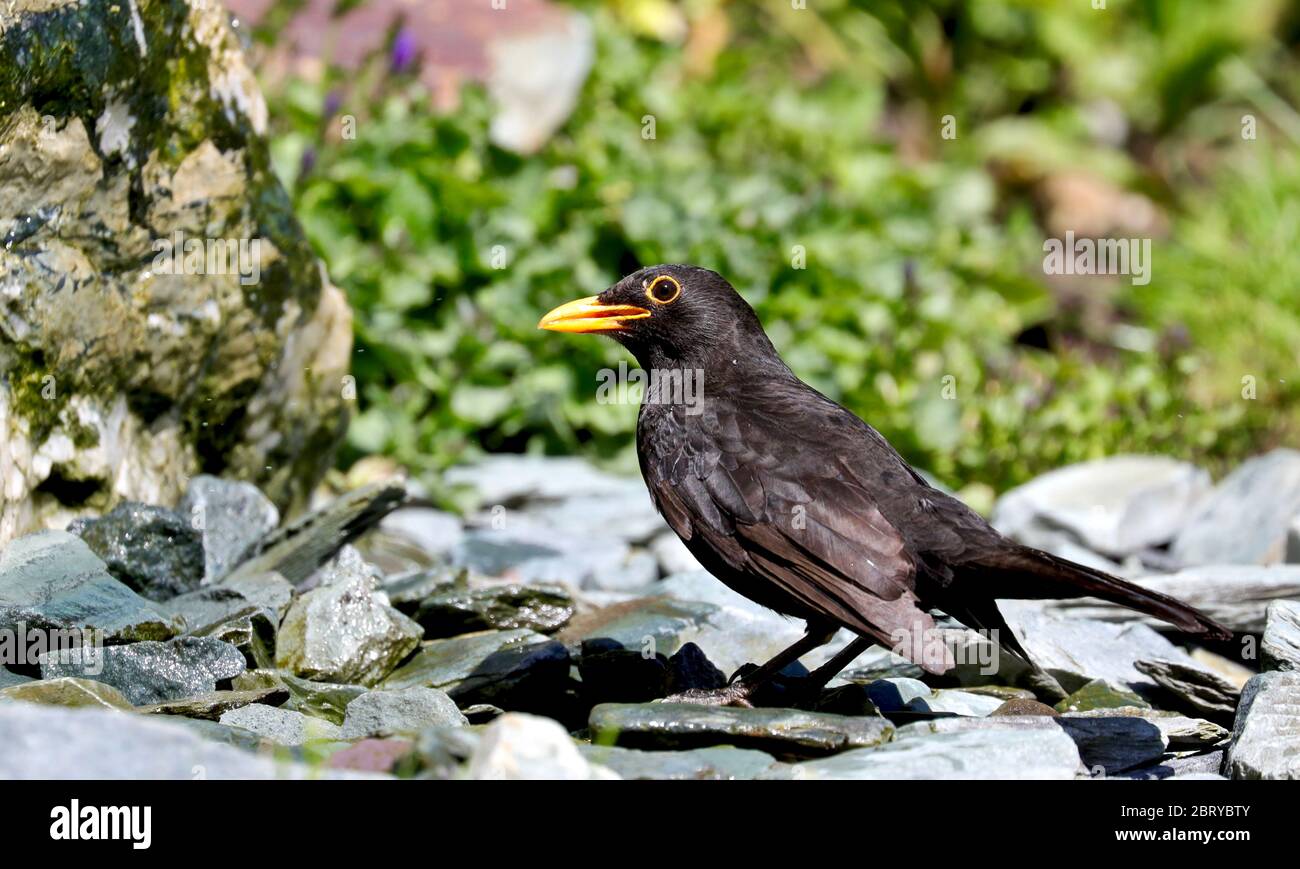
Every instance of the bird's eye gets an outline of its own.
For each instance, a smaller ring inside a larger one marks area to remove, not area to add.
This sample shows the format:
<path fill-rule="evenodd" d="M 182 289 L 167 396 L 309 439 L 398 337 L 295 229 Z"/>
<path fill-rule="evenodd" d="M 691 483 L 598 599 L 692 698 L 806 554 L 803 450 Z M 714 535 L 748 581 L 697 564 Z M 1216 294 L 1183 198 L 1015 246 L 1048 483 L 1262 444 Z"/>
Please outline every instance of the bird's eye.
<path fill-rule="evenodd" d="M 661 304 L 667 304 L 673 302 L 680 296 L 682 289 L 680 283 L 669 275 L 661 275 L 654 278 L 647 288 L 646 293 L 651 300 Z"/>

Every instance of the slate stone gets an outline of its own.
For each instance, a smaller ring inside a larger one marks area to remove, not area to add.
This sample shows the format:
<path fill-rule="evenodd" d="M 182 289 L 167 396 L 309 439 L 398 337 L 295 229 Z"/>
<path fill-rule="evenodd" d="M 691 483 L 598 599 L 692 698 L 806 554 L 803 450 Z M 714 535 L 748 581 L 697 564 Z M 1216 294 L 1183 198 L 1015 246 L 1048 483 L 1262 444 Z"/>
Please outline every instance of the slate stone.
<path fill-rule="evenodd" d="M 1124 455 L 1091 461 L 1054 470 L 1004 494 L 994 507 L 992 522 L 1003 533 L 1029 545 L 1051 549 L 1056 535 L 1063 533 L 1095 552 L 1120 559 L 1152 546 L 1162 545 L 1173 539 L 1193 515 L 1211 489 L 1209 474 L 1193 465 L 1161 456 Z"/>
<path fill-rule="evenodd" d="M 1300 598 L 1300 565 L 1251 566 L 1247 565 L 1214 565 L 1186 569 L 1170 575 L 1139 577 L 1132 581 L 1151 590 L 1172 596 L 1198 609 L 1237 633 L 1261 633 L 1265 627 L 1267 606 L 1274 600 Z M 1173 630 L 1168 624 L 1126 608 L 1089 598 L 1048 602 L 1042 606 L 1048 612 L 1117 623 L 1142 622 L 1160 630 Z"/>
<path fill-rule="evenodd" d="M 267 668 L 273 666 L 276 660 L 276 626 L 267 610 L 249 604 L 243 609 L 211 624 L 204 625 L 192 631 L 189 635 L 199 637 L 211 637 L 232 645 L 243 654 L 247 665 L 252 668 Z"/>
<path fill-rule="evenodd" d="M 381 587 L 389 599 L 392 606 L 409 615 L 414 615 L 422 601 L 440 591 L 458 586 L 469 586 L 469 571 L 463 568 L 454 568 L 444 565 L 393 575 L 388 575 L 381 582 Z"/>
<path fill-rule="evenodd" d="M 1056 711 L 1064 713 L 1069 712 L 1085 712 L 1093 710 L 1126 707 L 1150 707 L 1149 703 L 1137 694 L 1103 679 L 1097 679 L 1087 683 L 1069 696 L 1055 705 Z"/>
<path fill-rule="evenodd" d="M 1092 775 L 1110 775 L 1152 762 L 1163 755 L 1168 744 L 1159 727 L 1143 719 L 1125 716 L 1096 717 L 1044 716 L 991 716 L 986 718 L 952 717 L 908 724 L 899 728 L 895 738 L 899 741 L 916 739 L 931 740 L 935 735 L 979 731 L 1024 735 L 1030 732 L 1055 730 L 1064 733 L 1076 746 L 1077 756 Z"/>
<path fill-rule="evenodd" d="M 1098 718 L 1129 717 L 1138 718 L 1149 722 L 1158 728 L 1171 750 L 1181 751 L 1206 749 L 1218 745 L 1229 738 L 1229 731 L 1217 724 L 1208 720 L 1183 716 L 1176 713 L 1142 707 L 1118 707 L 1066 713 L 1067 718 Z"/>
<path fill-rule="evenodd" d="M 1300 452 L 1289 449 L 1277 449 L 1242 464 L 1222 480 L 1173 542 L 1171 553 L 1177 561 L 1185 565 L 1232 564 L 1270 564 L 1280 562 L 1284 557 L 1289 523 L 1300 511 Z"/>
<path fill-rule="evenodd" d="M 282 687 L 265 687 L 250 690 L 228 690 L 216 691 L 180 700 L 171 701 L 136 708 L 139 713 L 180 716 L 213 721 L 218 721 L 224 713 L 252 704 L 262 704 L 277 707 L 289 698 L 289 691 Z"/>
<path fill-rule="evenodd" d="M 418 646 L 423 631 L 418 624 L 386 603 L 386 599 L 376 591 L 377 581 L 359 572 L 305 592 L 295 600 L 280 627 L 276 650 L 276 666 L 303 677 L 321 681 L 376 685 Z"/>
<path fill-rule="evenodd" d="M 1082 774 L 1082 766 L 1075 742 L 1061 728 L 1045 728 L 1023 731 L 1018 729 L 983 728 L 971 730 L 946 732 L 898 741 L 876 748 L 847 751 L 830 757 L 806 761 L 766 774 L 763 778 L 790 778 L 802 780 L 843 780 L 948 779 L 983 780 L 1034 779 L 1060 780 L 1079 778 Z M 952 721 L 982 721 L 986 719 L 946 719 Z"/>
<path fill-rule="evenodd" d="M 813 757 L 857 747 L 880 745 L 892 737 L 894 727 L 882 718 L 853 717 L 786 709 L 712 707 L 692 704 L 652 703 L 648 704 L 603 704 L 592 708 L 589 721 L 593 744 L 645 749 L 667 749 L 684 750 L 724 744 L 767 752 L 777 756 Z"/>
<path fill-rule="evenodd" d="M 0 689 L 22 684 L 33 681 L 31 677 L 16 673 L 0 665 Z"/>
<path fill-rule="evenodd" d="M 0 629 L 17 632 L 21 624 L 30 630 L 74 629 L 103 631 L 108 641 L 163 640 L 175 635 L 181 624 L 110 575 L 105 564 L 80 538 L 63 531 L 47 531 L 14 540 L 0 552 Z"/>
<path fill-rule="evenodd" d="M 165 642 L 143 642 L 102 648 L 97 656 L 79 660 L 57 655 L 47 655 L 42 658 L 41 671 L 44 679 L 72 676 L 103 682 L 116 688 L 134 705 L 141 706 L 189 698 L 216 690 L 218 683 L 235 677 L 245 669 L 245 659 L 236 648 L 213 638 L 181 637 Z"/>
<path fill-rule="evenodd" d="M 457 516 L 443 511 L 424 507 L 414 507 L 399 510 L 388 515 L 380 523 L 380 528 L 388 533 L 400 535 L 415 543 L 426 553 L 437 558 L 445 558 L 463 538 L 465 533 L 463 524 Z"/>
<path fill-rule="evenodd" d="M 0 699 L 70 707 L 94 707 L 130 710 L 134 707 L 123 694 L 111 685 L 87 679 L 68 677 L 28 682 L 0 689 Z"/>
<path fill-rule="evenodd" d="M 332 723 L 321 719 L 311 718 L 293 710 L 258 704 L 250 704 L 223 713 L 219 720 L 221 724 L 240 727 L 258 734 L 278 745 L 285 746 L 299 746 L 310 741 L 335 740 L 340 739 L 340 728 Z"/>
<path fill-rule="evenodd" d="M 231 575 L 240 577 L 276 571 L 295 586 L 303 582 L 338 551 L 403 503 L 409 497 L 406 485 L 399 481 L 382 481 L 349 492 L 322 508 L 311 512 L 265 536 Z"/>
<path fill-rule="evenodd" d="M 663 689 L 668 696 L 692 690 L 711 690 L 723 687 L 726 683 L 726 675 L 712 663 L 698 645 L 692 642 L 684 643 L 668 660 L 666 681 Z"/>
<path fill-rule="evenodd" d="M 1240 704 L 1236 713 L 1225 771 L 1232 779 L 1300 779 L 1300 674 L 1294 671 L 1278 672 L 1261 673 L 1249 680 L 1242 692 Z"/>
<path fill-rule="evenodd" d="M 125 501 L 103 517 L 77 519 L 68 526 L 68 531 L 82 538 L 92 551 L 103 560 L 112 576 L 150 600 L 163 601 L 197 588 L 203 578 L 204 558 L 202 537 L 182 516 L 166 508 Z"/>
<path fill-rule="evenodd" d="M 1269 605 L 1266 616 L 1266 623 L 1261 645 L 1262 666 L 1266 670 L 1300 670 L 1300 601 L 1274 601 Z"/>
<path fill-rule="evenodd" d="M 1145 660 L 1136 662 L 1135 667 L 1141 672 L 1148 675 L 1162 688 L 1176 698 L 1179 707 L 1189 709 L 1192 713 L 1211 717 L 1232 716 L 1236 710 L 1240 694 L 1237 688 L 1221 677 L 1197 665 L 1178 661 L 1156 660 Z"/>
<path fill-rule="evenodd" d="M 201 535 L 203 554 L 203 582 L 208 585 L 228 575 L 259 542 L 279 525 L 280 517 L 278 509 L 257 487 L 247 482 L 221 479 L 210 475 L 200 475 L 192 478 L 176 510 Z"/>
<path fill-rule="evenodd" d="M 348 706 L 341 733 L 342 739 L 357 739 L 405 734 L 416 734 L 431 726 L 464 726 L 469 722 L 446 693 L 437 689 L 420 686 L 413 686 L 408 688 L 370 691 L 353 700 Z"/>
<path fill-rule="evenodd" d="M 425 643 L 410 661 L 390 675 L 384 682 L 384 688 L 402 688 L 418 685 L 445 690 L 459 706 L 487 703 L 509 710 L 531 710 L 545 707 L 568 686 L 570 656 L 562 644 L 535 632 L 520 629 L 477 633 Z"/>
<path fill-rule="evenodd" d="M 274 688 L 287 690 L 290 694 L 283 704 L 286 708 L 339 725 L 343 724 L 348 704 L 369 690 L 366 686 L 322 682 L 303 679 L 281 671 L 256 670 L 246 672 L 232 680 L 232 687 L 242 691 Z"/>
<path fill-rule="evenodd" d="M 449 637 L 482 630 L 530 629 L 544 634 L 560 630 L 572 618 L 575 608 L 574 600 L 559 586 L 511 584 L 489 584 L 481 587 L 455 586 L 439 590 L 426 597 L 419 605 L 414 617 L 424 629 L 425 637 L 431 639 Z"/>
<path fill-rule="evenodd" d="M 777 761 L 770 755 L 760 751 L 728 747 L 715 747 L 678 751 L 645 751 L 612 746 L 578 745 L 582 755 L 589 761 L 610 769 L 624 780 L 753 780 L 774 768 Z"/>
<path fill-rule="evenodd" d="M 661 654 L 651 656 L 608 642 L 591 641 L 583 643 L 578 665 L 584 700 L 592 705 L 603 702 L 638 703 L 661 698 L 667 694 L 668 660 Z"/>
<path fill-rule="evenodd" d="M 295 764 L 288 764 L 219 742 L 197 731 L 195 722 L 102 709 L 72 709 L 23 703 L 0 703 L 0 778 L 8 780 L 121 780 L 268 779 L 338 777 L 339 773 L 324 773 Z"/>

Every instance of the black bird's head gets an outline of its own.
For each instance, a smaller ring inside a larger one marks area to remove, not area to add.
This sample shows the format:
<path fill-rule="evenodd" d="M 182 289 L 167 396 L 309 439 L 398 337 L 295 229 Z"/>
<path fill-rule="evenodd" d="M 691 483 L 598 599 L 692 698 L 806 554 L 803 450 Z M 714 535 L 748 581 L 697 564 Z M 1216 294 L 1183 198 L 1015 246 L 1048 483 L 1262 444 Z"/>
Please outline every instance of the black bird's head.
<path fill-rule="evenodd" d="M 707 269 L 688 265 L 668 264 L 648 267 L 632 273 L 598 295 L 573 301 L 548 312 L 539 323 L 539 328 L 559 332 L 607 334 L 628 348 L 645 368 L 670 367 L 691 364 L 702 367 L 715 357 L 744 355 L 749 358 L 776 354 L 752 308 L 722 276 Z"/>

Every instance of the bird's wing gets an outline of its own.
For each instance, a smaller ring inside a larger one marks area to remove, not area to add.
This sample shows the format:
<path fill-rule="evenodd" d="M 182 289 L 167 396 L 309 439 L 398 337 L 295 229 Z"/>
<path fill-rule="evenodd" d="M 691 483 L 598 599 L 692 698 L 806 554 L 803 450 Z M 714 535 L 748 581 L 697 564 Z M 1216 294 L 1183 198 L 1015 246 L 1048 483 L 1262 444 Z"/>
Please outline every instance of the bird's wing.
<path fill-rule="evenodd" d="M 742 408 L 723 401 L 711 401 L 697 420 L 688 423 L 680 406 L 669 411 L 674 417 L 643 443 L 643 460 L 660 463 L 652 493 L 671 526 L 685 539 L 699 537 L 731 567 L 769 581 L 816 613 L 898 649 L 926 668 L 941 673 L 952 666 L 951 654 L 941 644 L 925 642 L 933 637 L 934 620 L 919 606 L 915 591 L 916 565 L 904 536 L 885 517 L 875 496 L 843 465 L 854 458 L 840 449 L 853 443 L 827 431 L 842 423 L 833 418 L 834 405 L 802 405 L 794 415 L 783 402 L 747 401 Z"/>

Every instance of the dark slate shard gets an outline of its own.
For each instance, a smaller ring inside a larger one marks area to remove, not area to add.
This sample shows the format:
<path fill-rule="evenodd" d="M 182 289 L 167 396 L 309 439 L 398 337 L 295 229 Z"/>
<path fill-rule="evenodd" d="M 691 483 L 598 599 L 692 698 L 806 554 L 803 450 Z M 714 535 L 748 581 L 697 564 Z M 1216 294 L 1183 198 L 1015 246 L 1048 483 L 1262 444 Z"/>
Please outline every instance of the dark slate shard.
<path fill-rule="evenodd" d="M 1230 718 L 1234 715 L 1241 693 L 1234 685 L 1215 673 L 1203 668 L 1176 661 L 1160 660 L 1138 660 L 1134 665 L 1136 669 L 1148 676 L 1172 696 L 1174 705 L 1168 708 L 1185 709 L 1194 714 L 1213 719 Z"/>
<path fill-rule="evenodd" d="M 273 571 L 281 574 L 294 585 L 302 583 L 339 550 L 404 502 L 409 495 L 405 484 L 399 481 L 387 481 L 372 484 L 345 494 L 321 509 L 309 513 L 268 535 L 256 544 L 250 555 L 230 576 L 237 577 Z"/>
<path fill-rule="evenodd" d="M 202 580 L 204 571 L 204 555 L 202 537 L 180 514 L 166 508 L 125 501 L 103 517 L 78 519 L 69 525 L 68 531 L 81 537 L 91 549 L 105 561 L 110 574 L 145 597 L 155 601 L 164 601 L 197 588 Z"/>
<path fill-rule="evenodd" d="M 282 687 L 265 687 L 251 690 L 226 690 L 210 692 L 181 700 L 170 701 L 136 708 L 139 713 L 181 716 L 191 718 L 218 721 L 225 712 L 256 703 L 268 705 L 279 705 L 289 698 L 289 691 Z"/>
<path fill-rule="evenodd" d="M 668 660 L 663 654 L 643 655 L 640 651 L 621 648 L 606 648 L 600 643 L 584 643 L 578 665 L 584 699 L 591 705 L 608 702 L 623 703 L 639 703 L 661 698 L 667 694 Z"/>
<path fill-rule="evenodd" d="M 692 642 L 686 642 L 668 659 L 668 670 L 665 690 L 668 695 L 678 694 L 691 690 L 711 690 L 723 687 L 726 683 L 726 675 L 712 663 L 698 645 Z"/>
<path fill-rule="evenodd" d="M 142 706 L 189 698 L 216 690 L 219 682 L 231 679 L 245 670 L 244 656 L 235 647 L 214 638 L 182 637 L 165 642 L 140 642 L 127 645 L 111 646 L 98 650 L 96 656 L 86 656 L 80 661 L 59 654 L 42 657 L 41 668 L 43 679 L 72 676 L 103 682 L 117 688 L 133 705 Z"/>
<path fill-rule="evenodd" d="M 15 540 L 0 552 L 0 629 L 16 632 L 22 627 L 32 630 L 102 630 L 107 641 L 161 640 L 176 635 L 180 626 L 178 621 L 110 575 L 105 564 L 80 538 L 63 531 L 47 531 Z"/>

